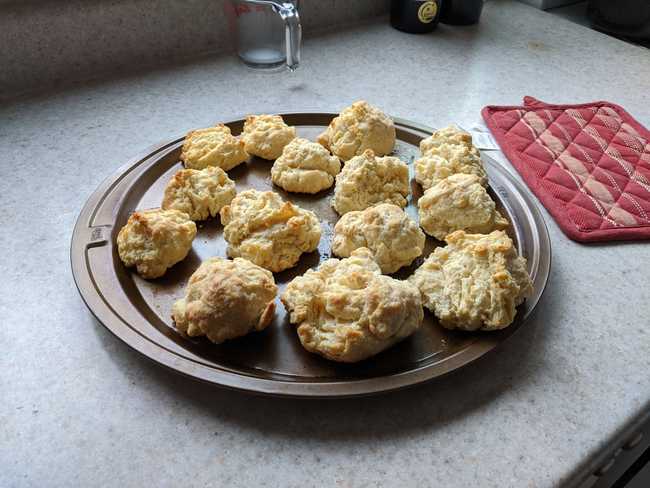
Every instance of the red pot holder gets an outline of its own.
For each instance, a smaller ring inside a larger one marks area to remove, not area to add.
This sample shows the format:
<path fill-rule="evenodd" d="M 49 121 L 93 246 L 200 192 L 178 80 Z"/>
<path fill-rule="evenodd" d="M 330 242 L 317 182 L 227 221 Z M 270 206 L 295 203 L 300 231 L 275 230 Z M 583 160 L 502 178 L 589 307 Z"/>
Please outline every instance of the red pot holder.
<path fill-rule="evenodd" d="M 482 116 L 502 150 L 525 181 L 551 214 L 567 236 L 576 241 L 586 242 L 650 238 L 650 133 L 620 106 L 604 101 L 575 105 L 557 105 L 547 104 L 530 97 L 524 97 L 524 106 L 487 106 L 482 111 Z"/>

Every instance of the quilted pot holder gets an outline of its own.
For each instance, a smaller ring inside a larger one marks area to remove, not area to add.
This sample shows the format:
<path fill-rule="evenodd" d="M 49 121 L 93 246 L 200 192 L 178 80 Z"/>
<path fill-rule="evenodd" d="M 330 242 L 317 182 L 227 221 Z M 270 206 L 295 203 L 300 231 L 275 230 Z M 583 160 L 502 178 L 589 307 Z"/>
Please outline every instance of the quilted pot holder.
<path fill-rule="evenodd" d="M 567 236 L 576 241 L 586 242 L 650 238 L 650 132 L 618 105 L 603 101 L 574 105 L 559 105 L 547 104 L 530 97 L 525 97 L 523 106 L 487 106 L 482 111 L 483 118 L 506 156 L 547 209 Z"/>

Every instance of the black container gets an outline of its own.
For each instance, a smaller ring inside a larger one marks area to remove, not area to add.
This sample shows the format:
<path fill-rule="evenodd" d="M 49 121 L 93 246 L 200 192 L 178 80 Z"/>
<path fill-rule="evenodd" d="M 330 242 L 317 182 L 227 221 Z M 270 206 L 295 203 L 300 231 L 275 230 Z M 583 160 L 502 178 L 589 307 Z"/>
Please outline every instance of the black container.
<path fill-rule="evenodd" d="M 391 13 L 390 20 L 393 27 L 399 30 L 410 33 L 425 33 L 433 31 L 439 22 L 442 0 L 391 0 Z"/>
<path fill-rule="evenodd" d="M 647 0 L 617 0 L 616 2 L 600 0 L 589 0 L 587 13 L 592 24 L 596 29 L 611 33 L 615 35 L 630 39 L 650 40 L 650 2 Z"/>
<path fill-rule="evenodd" d="M 440 22 L 453 25 L 468 25 L 478 23 L 483 7 L 483 0 L 445 0 L 442 6 L 440 17 Z"/>

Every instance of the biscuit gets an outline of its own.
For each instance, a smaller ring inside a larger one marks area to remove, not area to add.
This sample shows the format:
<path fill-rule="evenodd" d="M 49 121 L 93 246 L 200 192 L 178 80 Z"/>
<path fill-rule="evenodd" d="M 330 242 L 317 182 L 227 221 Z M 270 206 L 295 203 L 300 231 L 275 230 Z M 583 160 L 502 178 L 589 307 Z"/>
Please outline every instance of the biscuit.
<path fill-rule="evenodd" d="M 396 136 L 394 124 L 390 118 L 377 108 L 364 101 L 358 101 L 341 111 L 339 115 L 332 120 L 327 128 L 318 138 L 318 142 L 328 149 L 336 156 L 347 161 L 369 149 L 379 156 L 390 154 L 394 148 Z"/>
<path fill-rule="evenodd" d="M 474 233 L 488 233 L 496 229 L 506 229 L 510 223 L 498 211 L 494 202 L 481 184 L 479 176 L 468 174 L 455 174 L 442 180 L 425 192 L 418 202 L 420 225 L 426 233 L 440 240 L 444 239 L 447 234 L 457 230 L 463 230 Z"/>
<path fill-rule="evenodd" d="M 228 244 L 227 253 L 229 257 L 242 257 L 273 272 L 278 272 L 294 266 L 302 253 L 314 251 L 317 247 L 321 236 L 320 224 L 315 214 L 283 200 L 278 194 L 268 191 L 247 190 L 238 194 L 231 203 L 220 211 L 221 221 L 224 226 L 224 237 Z"/>
<path fill-rule="evenodd" d="M 247 160 L 248 155 L 244 149 L 244 145 L 242 141 L 232 135 L 229 127 L 222 124 L 214 127 L 196 130 L 189 132 L 183 145 L 180 157 L 187 169 L 202 169 L 209 166 L 217 166 L 227 171 Z"/>
<path fill-rule="evenodd" d="M 331 154 L 321 145 L 302 138 L 296 138 L 284 147 L 282 154 L 274 163 L 271 170 L 272 182 L 287 191 L 313 194 L 331 187 L 334 182 L 334 178 L 340 171 L 341 165 L 339 159 Z"/>
<path fill-rule="evenodd" d="M 202 170 L 187 169 L 179 170 L 168 183 L 164 193 L 162 208 L 179 210 L 188 214 L 192 220 L 197 221 L 203 220 L 217 215 L 223 206 L 227 205 L 236 195 L 235 184 L 220 167 L 207 167 Z"/>
<path fill-rule="evenodd" d="M 481 186 L 487 186 L 488 178 L 484 167 L 481 158 L 464 145 L 453 145 L 445 143 L 433 148 L 414 162 L 415 176 L 416 181 L 426 190 L 445 178 L 457 173 L 473 174 L 479 177 Z"/>
<path fill-rule="evenodd" d="M 476 330 L 495 330 L 504 328 L 511 324 L 516 314 L 516 306 L 532 293 L 532 283 L 526 268 L 526 260 L 518 255 L 511 239 L 502 231 L 494 231 L 489 234 L 467 234 L 463 231 L 457 231 L 446 237 L 447 246 L 437 248 L 408 280 L 421 290 L 423 305 L 435 314 L 442 326 L 449 329 Z"/>
<path fill-rule="evenodd" d="M 386 203 L 374 206 L 361 211 L 355 211 L 349 212 L 342 216 L 335 226 L 332 242 L 332 250 L 335 255 L 342 257 L 349 257 L 354 250 L 363 247 L 367 248 L 372 252 L 374 259 L 381 268 L 382 273 L 388 274 L 393 273 L 402 267 L 410 265 L 412 261 L 422 254 L 425 243 L 425 235 L 420 229 L 417 223 L 410 219 L 402 209 L 395 205 Z"/>
<path fill-rule="evenodd" d="M 285 123 L 280 115 L 253 115 L 247 117 L 243 128 L 242 137 L 247 152 L 264 159 L 271 160 L 278 158 L 282 153 L 285 146 L 296 137 L 296 132 L 295 127 L 290 127 Z"/>
<path fill-rule="evenodd" d="M 409 193 L 409 178 L 407 165 L 396 157 L 376 157 L 372 150 L 367 150 L 362 155 L 354 157 L 345 164 L 341 172 L 336 177 L 335 193 L 332 202 L 333 208 L 341 215 L 354 210 L 363 210 L 377 203 L 391 203 L 400 207 L 405 207 L 407 203 L 406 197 Z"/>
<path fill-rule="evenodd" d="M 473 145 L 471 135 L 455 126 L 451 125 L 433 132 L 433 134 L 427 138 L 420 141 L 420 150 L 422 155 L 435 154 L 435 149 L 444 144 L 462 146 L 466 147 L 470 152 L 476 156 L 480 156 L 478 149 Z"/>
<path fill-rule="evenodd" d="M 192 247 L 192 243 L 197 231 L 195 223 L 190 219 L 188 214 L 175 210 L 150 209 L 134 212 L 129 218 L 126 224 L 120 231 L 117 237 L 118 254 L 120 258 L 127 267 L 135 266 L 138 273 L 145 279 L 153 279 L 163 276 L 167 269 L 185 258 Z"/>
<path fill-rule="evenodd" d="M 330 360 L 351 363 L 373 356 L 412 334 L 421 325 L 423 314 L 420 292 L 412 284 L 383 275 L 368 249 L 361 248 L 352 252 L 351 257 L 344 259 L 330 259 L 322 263 L 317 270 L 310 270 L 292 280 L 280 298 L 290 315 L 290 322 L 297 325 L 297 331 L 300 341 L 307 351 L 316 353 Z"/>
<path fill-rule="evenodd" d="M 231 260 L 215 257 L 203 262 L 190 278 L 187 287 L 185 297 L 175 302 L 172 311 L 172 317 L 178 330 L 190 337 L 205 336 L 214 343 L 219 344 L 226 340 L 246 335 L 250 332 L 262 330 L 271 322 L 275 309 L 275 299 L 277 290 L 272 273 L 242 258 Z"/>

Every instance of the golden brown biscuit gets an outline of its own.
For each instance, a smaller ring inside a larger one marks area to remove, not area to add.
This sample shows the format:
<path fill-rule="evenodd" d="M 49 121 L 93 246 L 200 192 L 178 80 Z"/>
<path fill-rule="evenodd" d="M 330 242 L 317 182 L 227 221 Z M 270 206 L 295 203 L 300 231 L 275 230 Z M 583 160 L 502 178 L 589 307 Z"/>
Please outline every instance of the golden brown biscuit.
<path fill-rule="evenodd" d="M 201 336 L 205 335 L 209 340 L 217 344 L 227 340 L 245 335 L 252 331 L 262 330 L 271 322 L 275 309 L 275 299 L 277 290 L 272 273 L 242 258 L 231 260 L 216 257 L 205 260 L 192 275 L 187 286 L 185 297 L 177 301 L 173 306 L 172 317 L 178 330 L 191 337 Z"/>
<path fill-rule="evenodd" d="M 202 169 L 209 166 L 217 166 L 227 171 L 247 160 L 248 155 L 244 149 L 244 145 L 242 141 L 232 135 L 229 127 L 221 124 L 214 127 L 191 131 L 186 137 L 180 157 L 186 168 L 195 169 Z"/>
<path fill-rule="evenodd" d="M 425 155 L 414 161 L 415 177 L 416 181 L 426 190 L 445 178 L 457 173 L 473 174 L 479 177 L 482 186 L 487 186 L 487 174 L 480 157 L 463 145 L 457 145 L 443 144 L 433 148 Z"/>
<path fill-rule="evenodd" d="M 456 174 L 444 179 L 428 190 L 424 194 L 418 201 L 420 225 L 426 233 L 440 240 L 453 231 L 460 230 L 476 233 L 487 233 L 497 229 L 505 229 L 510 223 L 498 211 L 494 202 L 481 184 L 479 176 L 468 174 Z"/>
<path fill-rule="evenodd" d="M 202 170 L 184 169 L 177 172 L 169 182 L 165 190 L 162 205 L 162 209 L 174 209 L 187 213 L 192 220 L 198 221 L 216 216 L 223 206 L 227 205 L 236 195 L 235 184 L 220 167 L 207 167 Z"/>
<path fill-rule="evenodd" d="M 333 119 L 326 130 L 318 138 L 318 142 L 344 161 L 348 161 L 355 156 L 363 154 L 368 149 L 380 156 L 392 153 L 396 137 L 394 123 L 390 118 L 377 108 L 364 101 L 358 101 L 341 111 L 339 115 Z"/>
<path fill-rule="evenodd" d="M 473 145 L 471 135 L 464 131 L 453 125 L 451 125 L 433 132 L 433 133 L 430 137 L 423 139 L 420 143 L 420 150 L 422 155 L 435 154 L 435 149 L 444 144 L 451 145 L 457 145 L 466 147 L 470 152 L 476 156 L 480 156 L 478 149 Z"/>
<path fill-rule="evenodd" d="M 376 157 L 372 150 L 367 150 L 362 155 L 354 157 L 345 164 L 341 172 L 336 177 L 336 183 L 332 206 L 341 215 L 351 211 L 363 210 L 377 203 L 391 203 L 404 208 L 407 203 L 406 197 L 409 193 L 409 178 L 407 165 L 396 157 Z"/>
<path fill-rule="evenodd" d="M 271 160 L 278 158 L 282 153 L 285 146 L 296 137 L 296 132 L 295 127 L 291 127 L 286 124 L 280 115 L 253 115 L 247 117 L 243 128 L 242 137 L 247 152 L 260 157 L 264 159 Z"/>
<path fill-rule="evenodd" d="M 229 205 L 224 207 L 220 212 L 222 224 L 224 225 L 224 237 L 228 244 L 227 253 L 229 257 L 242 257 L 275 273 L 294 266 L 302 253 L 314 251 L 317 247 L 321 236 L 320 224 L 315 214 L 283 200 L 278 194 L 268 191 L 247 190 L 238 194 Z"/>
<path fill-rule="evenodd" d="M 346 212 L 336 224 L 332 241 L 332 250 L 335 255 L 342 257 L 349 257 L 354 250 L 363 247 L 368 248 L 373 254 L 375 260 L 385 274 L 393 273 L 403 266 L 411 265 L 412 261 L 422 254 L 425 243 L 425 235 L 420 229 L 417 223 L 410 219 L 402 209 L 395 205 L 386 203 L 374 206 L 361 211 Z"/>
<path fill-rule="evenodd" d="M 421 325 L 423 314 L 420 294 L 417 288 L 406 282 L 382 275 L 379 267 L 373 260 L 371 252 L 365 248 L 356 249 L 347 259 L 330 259 L 322 263 L 317 270 L 310 270 L 289 283 L 281 299 L 290 316 L 291 323 L 296 324 L 299 338 L 306 350 L 319 354 L 330 360 L 349 363 L 363 360 L 380 352 L 412 334 Z"/>
<path fill-rule="evenodd" d="M 423 304 L 437 316 L 442 326 L 449 329 L 478 330 L 495 330 L 504 328 L 511 324 L 516 314 L 516 308 L 532 291 L 532 283 L 526 268 L 526 260 L 518 255 L 511 239 L 502 231 L 495 231 L 488 234 L 467 234 L 463 231 L 457 231 L 446 237 L 448 245 L 444 247 L 438 247 L 424 262 L 408 280 L 421 290 Z"/>
<path fill-rule="evenodd" d="M 175 210 L 150 209 L 134 212 L 129 218 L 126 225 L 121 229 L 117 237 L 118 254 L 120 258 L 127 267 L 135 266 L 139 275 L 146 279 L 153 279 L 163 276 L 168 268 L 185 258 L 192 246 L 192 242 L 197 232 L 195 223 L 191 221 L 188 214 Z"/>
<path fill-rule="evenodd" d="M 281 156 L 275 161 L 271 170 L 272 182 L 289 192 L 309 193 L 313 194 L 331 187 L 334 182 L 334 178 L 340 171 L 341 164 L 338 158 L 332 155 L 321 145 L 302 138 L 296 138 L 285 146 Z"/>

